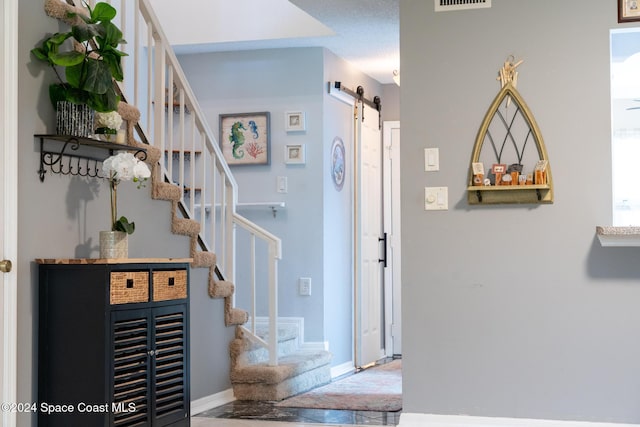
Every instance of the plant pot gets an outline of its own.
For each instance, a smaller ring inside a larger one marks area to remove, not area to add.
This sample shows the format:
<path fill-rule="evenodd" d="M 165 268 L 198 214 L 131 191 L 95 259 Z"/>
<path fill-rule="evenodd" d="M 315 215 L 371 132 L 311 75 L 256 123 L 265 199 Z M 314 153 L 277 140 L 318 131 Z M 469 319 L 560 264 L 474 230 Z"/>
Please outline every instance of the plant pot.
<path fill-rule="evenodd" d="M 58 101 L 56 107 L 56 133 L 59 135 L 66 135 L 82 137 L 89 137 L 93 132 L 95 111 L 85 104 L 76 104 L 66 101 Z"/>
<path fill-rule="evenodd" d="M 128 258 L 128 234 L 120 231 L 100 231 L 99 237 L 100 245 L 100 258 Z"/>

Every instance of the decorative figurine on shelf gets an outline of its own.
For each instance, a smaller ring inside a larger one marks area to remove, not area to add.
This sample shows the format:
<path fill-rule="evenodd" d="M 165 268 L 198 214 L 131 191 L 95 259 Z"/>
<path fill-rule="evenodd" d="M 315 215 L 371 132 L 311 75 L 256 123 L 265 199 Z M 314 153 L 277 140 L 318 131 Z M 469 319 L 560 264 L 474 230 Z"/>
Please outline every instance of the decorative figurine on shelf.
<path fill-rule="evenodd" d="M 517 185 L 519 181 L 519 177 L 522 172 L 523 168 L 522 164 L 517 163 L 515 164 L 511 164 L 507 169 L 507 173 L 510 174 L 511 178 L 511 185 Z"/>
<path fill-rule="evenodd" d="M 535 176 L 534 174 L 535 179 L 534 181 L 536 185 L 542 185 L 546 184 L 546 170 L 548 162 L 545 160 L 541 160 L 537 162 L 534 171 Z"/>
<path fill-rule="evenodd" d="M 484 167 L 483 163 L 479 162 L 472 163 L 473 180 L 473 184 L 474 186 L 478 186 L 483 185 L 484 177 Z"/>
<path fill-rule="evenodd" d="M 492 174 L 494 177 L 493 181 L 494 185 L 498 186 L 499 185 L 503 185 L 502 182 L 502 177 L 506 172 L 506 164 L 493 164 L 492 167 Z"/>

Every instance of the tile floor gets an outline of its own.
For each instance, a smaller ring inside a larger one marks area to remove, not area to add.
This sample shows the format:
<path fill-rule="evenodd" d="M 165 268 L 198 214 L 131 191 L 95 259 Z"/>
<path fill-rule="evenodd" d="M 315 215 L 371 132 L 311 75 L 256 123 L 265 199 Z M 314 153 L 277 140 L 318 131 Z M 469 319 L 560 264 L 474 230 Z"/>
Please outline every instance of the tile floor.
<path fill-rule="evenodd" d="M 322 409 L 276 407 L 271 402 L 235 401 L 192 416 L 191 427 L 301 427 L 319 424 L 344 425 L 353 426 L 395 426 L 399 424 L 401 411 L 391 412 L 361 411 Z M 389 358 L 378 361 L 378 364 L 390 362 L 394 358 Z"/>
<path fill-rule="evenodd" d="M 358 411 L 276 407 L 268 402 L 235 401 L 196 415 L 192 418 L 192 426 L 196 427 L 226 427 L 225 421 L 242 421 L 246 423 L 228 423 L 229 427 L 246 425 L 251 421 L 260 421 L 279 422 L 276 427 L 291 427 L 295 425 L 318 424 L 359 425 L 374 426 L 396 426 L 399 422 L 401 411 L 391 412 Z M 260 423 L 261 426 L 270 427 L 269 425 Z M 282 423 L 296 423 L 293 425 Z"/>

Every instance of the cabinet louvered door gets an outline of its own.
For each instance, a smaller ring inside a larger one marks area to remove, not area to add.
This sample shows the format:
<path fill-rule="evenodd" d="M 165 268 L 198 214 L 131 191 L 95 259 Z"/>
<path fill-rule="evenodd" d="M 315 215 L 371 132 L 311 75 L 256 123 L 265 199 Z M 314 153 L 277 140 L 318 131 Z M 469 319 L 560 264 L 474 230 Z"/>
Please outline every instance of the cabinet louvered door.
<path fill-rule="evenodd" d="M 112 321 L 113 341 L 113 396 L 111 412 L 113 419 L 112 425 L 120 427 L 150 426 L 150 404 L 149 387 L 151 375 L 150 362 L 151 322 L 149 310 L 127 310 L 112 313 Z"/>
<path fill-rule="evenodd" d="M 188 342 L 186 305 L 177 305 L 157 308 L 153 310 L 154 328 L 154 382 L 153 386 L 154 406 L 154 419 L 158 421 L 158 425 L 165 425 L 189 417 L 188 362 L 187 344 Z"/>

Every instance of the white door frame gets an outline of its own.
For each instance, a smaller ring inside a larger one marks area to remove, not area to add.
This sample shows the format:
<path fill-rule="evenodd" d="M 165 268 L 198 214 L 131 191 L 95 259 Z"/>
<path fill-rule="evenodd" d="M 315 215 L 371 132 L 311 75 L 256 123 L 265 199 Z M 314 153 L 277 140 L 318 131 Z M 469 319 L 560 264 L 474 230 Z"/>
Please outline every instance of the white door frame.
<path fill-rule="evenodd" d="M 387 237 L 387 262 L 388 266 L 385 270 L 385 355 L 389 357 L 402 354 L 401 333 L 401 251 L 400 178 L 400 121 L 384 121 L 383 126 L 383 159 L 384 231 Z"/>
<path fill-rule="evenodd" d="M 0 373 L 2 402 L 17 403 L 17 264 L 17 209 L 18 199 L 17 195 L 18 99 L 18 0 L 0 0 L 0 19 L 3 29 L 0 38 L 0 56 L 4 65 L 0 72 L 0 151 L 0 166 L 3 170 L 0 179 L 0 198 L 2 222 L 2 235 L 0 235 L 0 260 L 8 259 L 15 265 L 10 273 L 0 273 L 0 291 L 2 295 L 0 341 L 2 347 Z M 0 427 L 12 427 L 16 425 L 16 411 L 2 411 L 0 418 Z"/>

